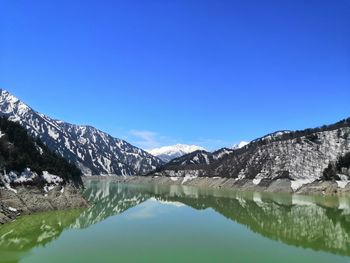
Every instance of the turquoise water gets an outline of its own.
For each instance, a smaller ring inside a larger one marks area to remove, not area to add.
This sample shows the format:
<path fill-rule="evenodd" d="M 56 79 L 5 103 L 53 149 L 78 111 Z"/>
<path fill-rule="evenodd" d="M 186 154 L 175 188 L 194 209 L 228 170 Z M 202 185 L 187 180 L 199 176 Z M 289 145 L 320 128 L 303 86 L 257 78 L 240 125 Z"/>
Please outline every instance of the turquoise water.
<path fill-rule="evenodd" d="M 105 180 L 88 182 L 85 195 L 93 205 L 87 209 L 45 213 L 23 217 L 12 223 L 0 227 L 0 262 L 75 262 L 249 262 L 350 262 L 350 199 L 331 197 L 308 197 L 277 194 L 246 193 L 181 186 L 161 186 L 153 185 L 141 186 L 120 184 Z"/>

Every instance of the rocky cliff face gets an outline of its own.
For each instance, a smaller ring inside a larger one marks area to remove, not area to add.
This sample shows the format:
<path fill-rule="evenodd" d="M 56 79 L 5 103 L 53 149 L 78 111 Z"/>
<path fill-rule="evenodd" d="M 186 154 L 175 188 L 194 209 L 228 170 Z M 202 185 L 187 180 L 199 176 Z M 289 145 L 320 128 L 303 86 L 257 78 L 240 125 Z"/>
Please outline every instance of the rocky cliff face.
<path fill-rule="evenodd" d="M 142 150 L 122 140 L 113 137 L 91 126 L 85 126 L 75 125 L 56 120 L 37 112 L 5 90 L 0 90 L 0 116 L 5 116 L 10 120 L 20 123 L 32 136 L 41 138 L 39 139 L 52 150 L 79 167 L 85 175 L 95 174 L 96 175 L 108 174 L 115 175 L 130 175 L 147 173 L 151 171 L 162 164 L 161 160 Z"/>
<path fill-rule="evenodd" d="M 19 216 L 21 216 L 41 212 L 80 208 L 84 208 L 88 206 L 88 204 L 82 196 L 80 190 L 67 184 L 63 189 L 60 185 L 52 186 L 46 192 L 40 187 L 24 185 L 25 186 L 19 186 L 15 188 L 15 192 L 0 188 L 0 225 L 14 220 Z"/>
<path fill-rule="evenodd" d="M 287 178 L 291 180 L 306 180 L 313 181 L 322 177 L 324 169 L 332 162 L 336 162 L 338 157 L 350 152 L 350 118 L 332 125 L 326 126 L 319 128 L 293 132 L 278 132 L 258 139 L 245 146 L 240 149 L 234 150 L 217 158 L 213 158 L 211 153 L 203 152 L 198 152 L 187 155 L 173 161 L 159 169 L 151 175 L 176 176 L 182 176 L 191 175 L 207 177 L 224 177 L 235 178 L 236 180 L 251 179 L 258 183 L 265 179 L 274 180 L 276 179 Z M 206 160 L 204 161 L 196 162 L 196 160 Z"/>

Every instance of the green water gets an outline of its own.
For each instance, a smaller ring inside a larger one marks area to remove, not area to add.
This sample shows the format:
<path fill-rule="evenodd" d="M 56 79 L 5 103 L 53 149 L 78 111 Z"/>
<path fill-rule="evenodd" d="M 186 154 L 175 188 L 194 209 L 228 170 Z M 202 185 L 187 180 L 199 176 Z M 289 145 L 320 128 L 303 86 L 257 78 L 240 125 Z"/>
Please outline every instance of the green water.
<path fill-rule="evenodd" d="M 85 195 L 93 204 L 89 209 L 53 212 L 23 217 L 12 223 L 0 227 L 0 262 L 47 262 L 51 263 L 126 262 L 264 262 L 270 263 L 297 262 L 350 262 L 350 199 L 330 197 L 307 197 L 277 194 L 246 193 L 181 186 L 162 187 L 155 185 L 141 186 L 120 184 L 107 181 L 89 181 Z"/>

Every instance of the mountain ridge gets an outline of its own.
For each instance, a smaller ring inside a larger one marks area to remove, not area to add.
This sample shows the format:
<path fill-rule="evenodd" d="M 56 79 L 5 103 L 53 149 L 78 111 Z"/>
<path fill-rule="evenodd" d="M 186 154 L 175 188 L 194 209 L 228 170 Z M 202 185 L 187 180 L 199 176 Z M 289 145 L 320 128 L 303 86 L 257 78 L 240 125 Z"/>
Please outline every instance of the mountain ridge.
<path fill-rule="evenodd" d="M 228 149 L 226 154 L 214 159 L 211 153 L 198 151 L 173 160 L 149 175 L 182 177 L 187 176 L 234 178 L 239 181 L 245 179 L 253 180 L 256 185 L 265 180 L 275 180 L 284 178 L 305 183 L 321 179 L 325 170 L 329 165 L 337 162 L 340 157 L 345 155 L 350 152 L 350 117 L 336 123 L 315 128 L 298 131 L 285 131 L 272 133 L 254 140 L 247 145 L 239 149 Z M 346 170 L 343 176 L 336 176 L 348 182 L 350 173 Z M 299 185 L 295 184 L 293 187 L 297 188 Z"/>
<path fill-rule="evenodd" d="M 113 175 L 126 176 L 150 172 L 163 163 L 161 160 L 121 139 L 116 138 L 89 125 L 81 125 L 71 124 L 60 120 L 54 119 L 36 111 L 4 89 L 0 89 L 0 115 L 5 117 L 12 121 L 20 123 L 33 137 L 39 137 L 45 145 L 72 163 L 75 163 L 82 171 L 84 175 Z"/>
<path fill-rule="evenodd" d="M 244 147 L 250 143 L 246 141 L 240 141 L 240 142 L 233 145 L 232 148 L 233 149 L 239 149 Z"/>
<path fill-rule="evenodd" d="M 147 150 L 146 151 L 155 156 L 159 158 L 165 162 L 169 162 L 173 159 L 180 157 L 189 153 L 199 150 L 205 150 L 205 148 L 201 147 L 202 146 L 183 144 L 174 144 L 176 145 L 165 146 L 158 148 Z"/>

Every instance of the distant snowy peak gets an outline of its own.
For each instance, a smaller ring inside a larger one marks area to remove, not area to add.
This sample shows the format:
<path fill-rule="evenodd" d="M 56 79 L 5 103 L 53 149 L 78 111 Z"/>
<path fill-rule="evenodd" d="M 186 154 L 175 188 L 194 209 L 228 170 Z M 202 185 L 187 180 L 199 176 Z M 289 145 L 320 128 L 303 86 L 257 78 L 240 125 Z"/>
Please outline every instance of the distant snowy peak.
<path fill-rule="evenodd" d="M 132 145 L 125 141 L 115 138 L 110 135 L 90 126 L 76 125 L 53 119 L 43 114 L 37 112 L 5 90 L 0 89 L 0 116 L 3 116 L 22 125 L 32 136 L 40 138 L 49 148 L 80 168 L 84 174 L 89 175 L 93 174 L 98 175 L 107 175 L 105 174 L 128 176 L 126 175 L 144 174 L 155 169 L 163 163 L 160 159 Z"/>
<path fill-rule="evenodd" d="M 167 162 L 171 161 L 171 160 L 182 156 L 199 150 L 201 151 L 205 151 L 206 150 L 202 147 L 195 145 L 175 144 L 177 145 L 166 146 L 159 148 L 148 150 L 147 151 L 154 156 L 158 157 L 159 158 L 165 162 Z"/>
<path fill-rule="evenodd" d="M 246 141 L 242 141 L 238 143 L 233 145 L 232 148 L 232 149 L 236 150 L 237 149 L 243 148 L 245 146 L 249 144 L 250 143 Z"/>

